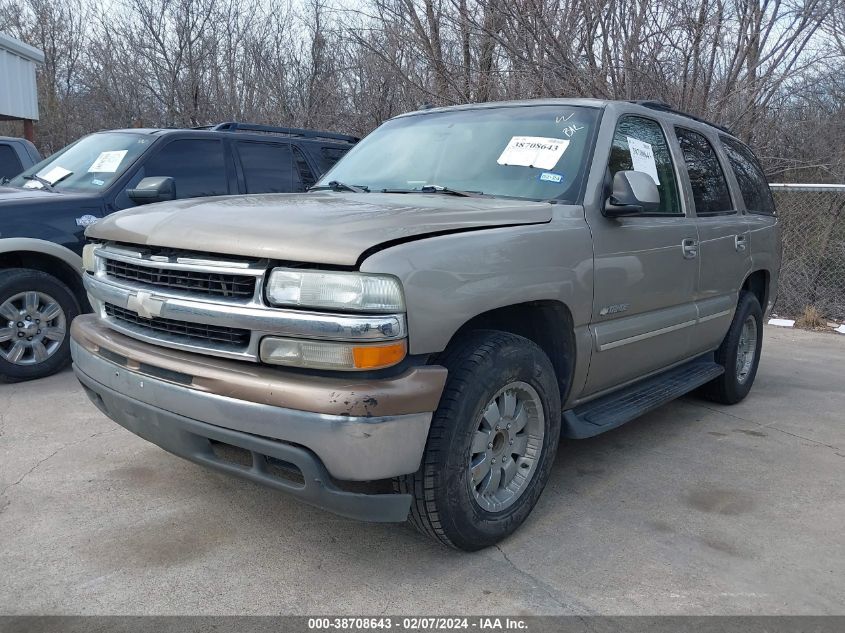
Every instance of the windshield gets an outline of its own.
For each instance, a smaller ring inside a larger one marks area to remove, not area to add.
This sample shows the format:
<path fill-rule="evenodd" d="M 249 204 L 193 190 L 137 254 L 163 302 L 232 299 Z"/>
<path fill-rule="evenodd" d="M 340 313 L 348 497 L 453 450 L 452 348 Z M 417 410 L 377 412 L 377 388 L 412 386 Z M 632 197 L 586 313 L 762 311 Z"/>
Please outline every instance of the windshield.
<path fill-rule="evenodd" d="M 481 192 L 488 195 L 543 200 L 577 202 L 591 149 L 599 110 L 592 108 L 561 105 L 501 107 L 421 114 L 397 118 L 386 122 L 352 149 L 336 166 L 321 179 L 317 186 L 349 185 L 374 191 L 393 190 L 419 190 L 425 187 L 439 187 L 468 192 Z"/>
<path fill-rule="evenodd" d="M 102 190 L 123 173 L 152 143 L 152 139 L 139 134 L 106 132 L 89 135 L 70 145 L 12 179 L 9 184 L 14 187 L 79 192 L 93 192 Z"/>

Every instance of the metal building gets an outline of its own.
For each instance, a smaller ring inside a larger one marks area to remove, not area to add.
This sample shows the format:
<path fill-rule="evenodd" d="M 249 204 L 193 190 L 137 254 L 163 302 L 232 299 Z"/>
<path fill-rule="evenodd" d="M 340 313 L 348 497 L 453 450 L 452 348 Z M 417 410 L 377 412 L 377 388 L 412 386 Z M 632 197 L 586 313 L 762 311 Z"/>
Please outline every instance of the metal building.
<path fill-rule="evenodd" d="M 33 122 L 39 119 L 36 82 L 36 65 L 44 62 L 44 55 L 42 51 L 0 32 L 0 120 L 24 120 L 24 136 L 32 142 L 34 135 Z"/>

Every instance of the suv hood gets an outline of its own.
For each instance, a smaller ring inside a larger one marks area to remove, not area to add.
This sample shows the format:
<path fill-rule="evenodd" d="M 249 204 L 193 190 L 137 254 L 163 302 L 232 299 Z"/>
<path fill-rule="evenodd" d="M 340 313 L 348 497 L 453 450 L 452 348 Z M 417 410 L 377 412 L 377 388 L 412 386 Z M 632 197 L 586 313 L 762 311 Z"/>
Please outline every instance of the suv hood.
<path fill-rule="evenodd" d="M 549 222 L 552 216 L 552 204 L 541 202 L 487 198 L 463 198 L 440 194 L 400 194 L 315 192 L 307 194 L 273 194 L 230 196 L 176 201 L 125 210 L 109 216 L 89 228 L 86 234 L 92 238 L 207 252 L 346 266 L 354 266 L 365 252 L 384 243 L 411 239 L 429 234 Z"/>

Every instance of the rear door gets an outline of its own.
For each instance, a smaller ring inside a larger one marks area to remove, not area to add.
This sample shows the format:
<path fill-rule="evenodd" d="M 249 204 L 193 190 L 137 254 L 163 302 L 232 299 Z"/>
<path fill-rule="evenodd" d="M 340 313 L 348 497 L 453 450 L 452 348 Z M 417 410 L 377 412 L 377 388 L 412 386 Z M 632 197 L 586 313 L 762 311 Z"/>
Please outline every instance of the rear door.
<path fill-rule="evenodd" d="M 698 322 L 692 342 L 691 353 L 696 354 L 711 350 L 720 344 L 729 327 L 737 303 L 739 290 L 750 269 L 750 254 L 748 232 L 745 219 L 731 194 L 726 176 L 727 166 L 723 165 L 715 149 L 716 141 L 700 131 L 676 125 L 675 132 L 683 158 L 699 236 L 699 249 L 700 269 L 696 298 L 698 313 Z"/>
<path fill-rule="evenodd" d="M 760 306 L 764 311 L 771 310 L 776 291 L 776 281 L 780 269 L 781 245 L 780 230 L 778 224 L 773 197 L 762 168 L 751 150 L 736 139 L 721 135 L 722 148 L 736 180 L 738 195 L 742 200 L 745 208 L 744 220 L 748 230 L 748 248 L 751 270 L 767 270 L 771 275 L 770 286 L 767 290 L 768 305 Z"/>
<path fill-rule="evenodd" d="M 696 321 L 694 294 L 698 276 L 697 231 L 694 219 L 687 216 L 679 185 L 678 159 L 673 154 L 662 125 L 655 119 L 637 115 L 622 115 L 616 124 L 607 165 L 608 188 L 614 174 L 621 170 L 641 170 L 656 176 L 661 203 L 657 213 L 608 219 L 595 210 L 588 218 L 593 236 L 595 269 L 592 329 L 594 347 L 583 398 L 677 363 L 689 356 L 691 331 Z"/>

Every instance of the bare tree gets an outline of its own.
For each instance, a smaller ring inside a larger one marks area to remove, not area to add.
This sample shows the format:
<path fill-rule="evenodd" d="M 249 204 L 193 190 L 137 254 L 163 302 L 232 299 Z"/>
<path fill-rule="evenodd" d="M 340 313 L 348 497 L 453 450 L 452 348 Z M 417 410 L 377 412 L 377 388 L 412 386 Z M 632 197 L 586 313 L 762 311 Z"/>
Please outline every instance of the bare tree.
<path fill-rule="evenodd" d="M 47 62 L 37 75 L 43 115 L 38 132 L 44 151 L 52 151 L 88 131 L 106 127 L 200 125 L 231 119 L 340 129 L 364 135 L 385 119 L 428 102 L 442 105 L 486 100 L 562 96 L 663 100 L 679 108 L 726 125 L 759 148 L 770 174 L 840 181 L 845 177 L 845 6 L 841 0 L 392 0 L 308 0 L 305 4 L 260 0 L 119 0 L 107 8 L 88 0 L 0 0 L 0 21 L 10 33 L 46 51 Z"/>

